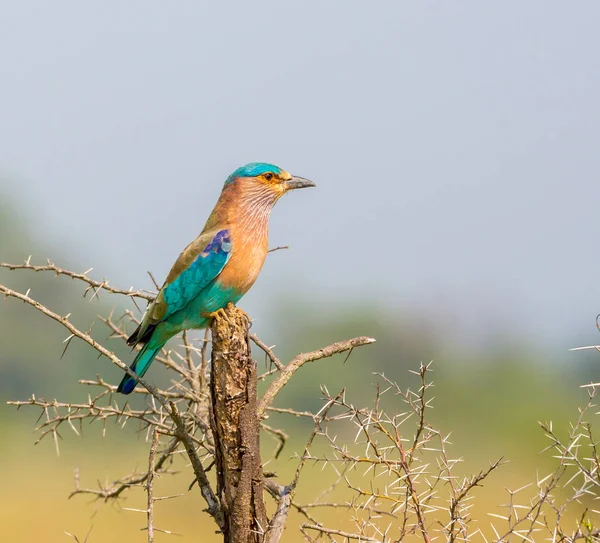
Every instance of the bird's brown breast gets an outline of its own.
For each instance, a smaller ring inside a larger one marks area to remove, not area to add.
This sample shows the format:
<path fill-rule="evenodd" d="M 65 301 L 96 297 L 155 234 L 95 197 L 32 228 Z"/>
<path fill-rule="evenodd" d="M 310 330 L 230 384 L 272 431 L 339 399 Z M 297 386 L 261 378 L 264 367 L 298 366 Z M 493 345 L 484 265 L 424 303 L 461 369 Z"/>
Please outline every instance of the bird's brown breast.
<path fill-rule="evenodd" d="M 232 249 L 231 256 L 225 267 L 219 276 L 219 283 L 227 288 L 234 288 L 241 294 L 247 292 L 257 279 L 265 260 L 268 248 L 268 239 L 267 226 L 250 228 L 237 228 L 232 224 L 231 229 Z"/>

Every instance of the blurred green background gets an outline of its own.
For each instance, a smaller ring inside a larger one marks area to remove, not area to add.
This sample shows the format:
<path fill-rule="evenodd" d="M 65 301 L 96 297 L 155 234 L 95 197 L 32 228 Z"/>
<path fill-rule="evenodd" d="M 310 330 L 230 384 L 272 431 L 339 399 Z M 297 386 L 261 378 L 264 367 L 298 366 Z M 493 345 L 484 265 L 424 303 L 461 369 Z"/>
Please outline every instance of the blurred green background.
<path fill-rule="evenodd" d="M 433 423 L 452 436 L 454 456 L 464 456 L 463 473 L 474 472 L 501 456 L 511 460 L 478 491 L 475 515 L 485 523 L 506 499 L 505 486 L 518 487 L 551 467 L 550 454 L 538 454 L 547 443 L 537 422 L 551 419 L 562 436 L 588 394 L 579 385 L 600 380 L 600 359 L 596 351 L 569 352 L 569 348 L 597 343 L 597 221 L 599 190 L 600 73 L 597 69 L 599 3 L 589 0 L 571 4 L 555 1 L 485 3 L 437 2 L 256 2 L 236 5 L 186 1 L 168 4 L 159 2 L 47 3 L 0 3 L 0 261 L 55 262 L 125 288 L 152 288 L 148 270 L 161 282 L 178 253 L 199 233 L 228 174 L 246 161 L 267 161 L 315 181 L 318 188 L 285 197 L 272 213 L 270 243 L 291 248 L 270 254 L 259 279 L 240 305 L 255 318 L 253 330 L 284 359 L 354 335 L 373 335 L 377 344 L 303 369 L 280 397 L 279 405 L 318 409 L 323 385 L 333 392 L 345 387 L 354 404 L 369 403 L 379 371 L 403 386 L 416 385 L 409 371 L 433 359 Z M 79 496 L 68 500 L 77 467 L 84 485 L 113 479 L 146 464 L 147 445 L 133 429 L 86 427 L 83 439 L 65 430 L 59 457 L 51 440 L 34 445 L 36 412 L 7 406 L 5 401 L 36 396 L 74 401 L 87 396 L 76 380 L 97 375 L 117 384 L 120 372 L 76 342 L 61 360 L 65 330 L 15 300 L 0 300 L 0 518 L 3 542 L 70 541 L 65 532 L 96 541 L 145 541 L 144 518 L 122 507 L 144 508 L 144 492 L 134 490 L 122 504 L 104 504 Z M 0 269 L 0 283 L 32 295 L 86 329 L 100 315 L 124 308 L 105 294 L 91 302 L 81 297 L 81 287 L 66 278 Z M 186 492 L 189 476 L 159 479 L 160 493 L 184 492 L 185 497 L 159 504 L 156 526 L 182 534 L 178 541 L 217 541 L 198 494 Z M 291 439 L 279 460 L 268 464 L 285 479 L 311 428 L 296 419 L 282 419 Z M 298 493 L 310 500 L 331 474 L 322 475 L 318 467 L 307 470 Z M 153 368 L 148 377 L 160 384 L 169 376 Z M 101 340 L 109 334 L 98 321 L 93 332 Z M 300 539 L 290 530 L 285 541 Z M 331 523 L 345 516 L 337 510 Z"/>

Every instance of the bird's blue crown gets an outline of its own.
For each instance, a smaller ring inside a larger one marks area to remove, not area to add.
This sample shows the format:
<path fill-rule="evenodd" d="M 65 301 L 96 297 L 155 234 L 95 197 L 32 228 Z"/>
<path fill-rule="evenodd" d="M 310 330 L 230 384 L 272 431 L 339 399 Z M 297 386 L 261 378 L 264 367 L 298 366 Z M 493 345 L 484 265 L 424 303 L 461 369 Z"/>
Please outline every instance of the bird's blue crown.
<path fill-rule="evenodd" d="M 272 164 L 266 163 L 249 163 L 235 170 L 226 180 L 225 185 L 226 185 L 241 177 L 255 177 L 268 172 L 273 172 L 278 174 L 282 173 L 282 169 Z"/>

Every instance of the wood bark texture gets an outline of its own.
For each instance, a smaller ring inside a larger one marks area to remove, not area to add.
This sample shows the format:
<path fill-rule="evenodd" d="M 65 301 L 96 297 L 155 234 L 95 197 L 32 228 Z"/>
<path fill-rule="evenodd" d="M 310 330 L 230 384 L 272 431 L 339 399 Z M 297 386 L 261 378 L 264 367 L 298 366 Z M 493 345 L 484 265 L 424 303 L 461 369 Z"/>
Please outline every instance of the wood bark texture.
<path fill-rule="evenodd" d="M 262 469 L 259 442 L 260 426 L 257 411 L 257 373 L 256 364 L 252 358 L 248 334 L 248 322 L 245 314 L 230 304 L 212 322 L 211 388 L 212 404 L 212 428 L 215 440 L 215 458 L 217 477 L 217 494 L 222 506 L 225 522 L 224 543 L 258 543 L 263 541 L 268 527 L 267 515 L 264 502 Z"/>

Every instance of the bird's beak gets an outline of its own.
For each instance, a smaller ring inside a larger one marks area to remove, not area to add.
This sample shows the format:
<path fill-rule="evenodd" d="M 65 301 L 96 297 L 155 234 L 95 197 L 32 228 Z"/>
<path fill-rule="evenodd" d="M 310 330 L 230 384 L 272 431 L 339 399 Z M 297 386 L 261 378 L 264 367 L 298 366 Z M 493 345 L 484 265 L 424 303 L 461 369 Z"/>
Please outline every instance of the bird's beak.
<path fill-rule="evenodd" d="M 311 187 L 316 187 L 315 183 L 307 179 L 298 176 L 294 176 L 284 182 L 286 190 L 292 190 Z"/>

